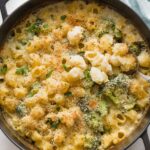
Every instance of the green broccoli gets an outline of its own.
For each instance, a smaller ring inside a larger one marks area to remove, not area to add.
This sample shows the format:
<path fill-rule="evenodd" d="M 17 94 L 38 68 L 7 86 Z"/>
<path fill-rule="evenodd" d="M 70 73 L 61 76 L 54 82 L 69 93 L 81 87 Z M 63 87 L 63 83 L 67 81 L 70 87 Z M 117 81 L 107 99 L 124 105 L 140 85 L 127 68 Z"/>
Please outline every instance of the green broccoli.
<path fill-rule="evenodd" d="M 64 20 L 68 17 L 65 15 L 63 15 L 59 18 L 63 21 L 66 21 Z"/>
<path fill-rule="evenodd" d="M 87 150 L 98 150 L 98 148 L 100 144 L 100 140 L 95 136 L 89 135 L 85 135 L 84 144 L 84 149 Z"/>
<path fill-rule="evenodd" d="M 144 41 L 136 41 L 138 42 L 133 42 L 129 47 L 129 51 L 135 55 L 138 56 L 141 52 L 141 51 L 146 49 L 146 45 Z"/>
<path fill-rule="evenodd" d="M 114 20 L 111 18 L 103 18 L 104 23 L 106 28 L 108 31 L 113 30 L 115 30 L 116 26 Z"/>
<path fill-rule="evenodd" d="M 33 34 L 34 35 L 38 35 L 40 33 L 41 29 L 41 25 L 43 24 L 43 20 L 39 18 L 38 17 L 35 21 L 35 23 L 31 24 L 27 29 L 28 32 Z"/>
<path fill-rule="evenodd" d="M 104 22 L 105 29 L 99 32 L 98 33 L 98 37 L 104 36 L 103 35 L 108 33 L 113 35 L 115 40 L 117 41 L 115 42 L 121 42 L 123 39 L 123 33 L 121 31 L 116 25 L 113 19 L 111 18 L 103 18 L 103 22 Z"/>
<path fill-rule="evenodd" d="M 80 108 L 83 113 L 86 113 L 90 111 L 90 110 L 88 106 L 88 97 L 83 97 L 85 98 L 81 98 L 78 102 L 77 104 Z"/>
<path fill-rule="evenodd" d="M 84 74 L 85 78 L 83 80 L 83 86 L 86 88 L 91 88 L 92 87 L 94 83 L 91 78 L 90 74 L 90 70 L 88 69 L 84 71 Z"/>
<path fill-rule="evenodd" d="M 100 113 L 102 117 L 106 115 L 108 112 L 108 105 L 106 100 L 100 100 L 99 104 L 98 102 L 98 107 L 96 108 L 96 112 L 99 112 Z"/>
<path fill-rule="evenodd" d="M 109 31 L 107 30 L 103 30 L 98 32 L 98 37 L 100 38 L 105 34 L 109 33 Z"/>
<path fill-rule="evenodd" d="M 38 93 L 39 89 L 41 86 L 39 82 L 36 82 L 31 86 L 30 91 L 28 95 L 28 97 L 32 97 L 36 94 Z"/>
<path fill-rule="evenodd" d="M 69 91 L 63 94 L 67 97 L 68 97 L 72 96 L 72 92 Z"/>
<path fill-rule="evenodd" d="M 57 129 L 61 122 L 61 121 L 62 120 L 58 119 L 55 121 L 54 121 L 50 118 L 48 118 L 46 122 L 48 124 L 52 127 L 50 128 Z"/>
<path fill-rule="evenodd" d="M 23 39 L 18 41 L 21 45 L 27 45 L 28 41 L 27 39 Z"/>
<path fill-rule="evenodd" d="M 49 78 L 52 74 L 54 70 L 52 69 L 50 70 L 49 71 L 46 75 L 46 78 Z"/>
<path fill-rule="evenodd" d="M 104 85 L 104 84 L 99 85 L 95 83 L 94 82 L 92 88 L 91 86 L 90 92 L 91 94 L 97 96 L 95 97 L 99 97 L 100 94 L 102 89 L 103 89 Z"/>
<path fill-rule="evenodd" d="M 6 74 L 7 70 L 8 70 L 7 65 L 4 64 L 4 65 L 0 67 L 0 75 L 2 75 Z"/>
<path fill-rule="evenodd" d="M 91 112 L 84 114 L 84 118 L 87 125 L 94 133 L 102 133 L 104 131 L 103 126 L 102 119 L 101 115 L 97 112 L 95 111 L 91 111 Z"/>
<path fill-rule="evenodd" d="M 27 114 L 27 110 L 25 104 L 23 102 L 19 104 L 16 108 L 16 113 L 21 117 L 25 116 Z"/>
<path fill-rule="evenodd" d="M 26 65 L 24 66 L 23 66 L 19 68 L 16 69 L 16 74 L 21 75 L 27 76 L 26 75 L 28 74 L 29 70 L 27 65 Z"/>
<path fill-rule="evenodd" d="M 120 30 L 117 28 L 115 28 L 114 33 L 114 37 L 117 42 L 121 42 L 123 37 L 123 35 L 121 31 L 122 30 Z"/>
<path fill-rule="evenodd" d="M 97 102 L 98 104 L 96 108 L 94 109 L 90 108 L 89 106 L 89 102 L 90 98 L 88 97 L 84 97 L 79 100 L 77 104 L 80 108 L 83 113 L 84 119 L 87 126 L 93 133 L 103 133 L 104 129 L 103 131 L 103 125 L 102 120 L 104 116 L 108 113 L 108 106 L 106 101 L 97 98 Z"/>
<path fill-rule="evenodd" d="M 132 96 L 129 92 L 129 77 L 127 75 L 123 74 L 119 74 L 118 76 L 111 80 L 107 83 L 106 84 L 102 92 L 102 97 L 106 99 L 111 100 L 120 110 L 125 111 L 130 109 L 134 107 L 136 100 L 136 98 Z"/>

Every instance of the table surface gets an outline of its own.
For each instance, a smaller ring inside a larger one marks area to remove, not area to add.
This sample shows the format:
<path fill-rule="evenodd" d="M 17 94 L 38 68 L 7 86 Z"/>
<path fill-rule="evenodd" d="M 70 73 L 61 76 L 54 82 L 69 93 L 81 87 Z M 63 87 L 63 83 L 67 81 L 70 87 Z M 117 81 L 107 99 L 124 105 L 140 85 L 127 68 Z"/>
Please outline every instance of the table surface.
<path fill-rule="evenodd" d="M 1 130 L 0 133 L 0 150 L 20 150 L 13 144 L 12 144 L 2 132 Z M 16 8 L 27 0 L 11 0 L 7 3 L 6 7 L 7 7 L 8 14 L 11 14 L 15 9 Z M 141 139 L 138 139 L 137 142 L 136 142 L 127 150 L 144 150 L 144 148 L 143 143 Z M 121 0 L 126 3 L 131 7 L 130 2 L 129 4 L 130 0 Z M 150 126 L 148 129 L 149 136 L 150 138 Z M 0 15 L 0 23 L 2 22 L 1 13 Z"/>

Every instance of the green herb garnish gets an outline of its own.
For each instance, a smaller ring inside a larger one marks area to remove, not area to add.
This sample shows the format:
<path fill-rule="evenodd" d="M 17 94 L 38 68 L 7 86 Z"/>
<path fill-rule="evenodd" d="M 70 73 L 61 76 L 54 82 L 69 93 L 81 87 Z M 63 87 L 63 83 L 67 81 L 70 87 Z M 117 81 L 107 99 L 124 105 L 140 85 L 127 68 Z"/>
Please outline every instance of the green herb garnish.
<path fill-rule="evenodd" d="M 63 22 L 67 17 L 66 15 L 65 15 L 63 15 L 60 17 Z"/>
<path fill-rule="evenodd" d="M 26 40 L 20 40 L 19 43 L 23 44 L 21 45 L 25 45 L 29 42 Z"/>
<path fill-rule="evenodd" d="M 68 97 L 72 96 L 72 92 L 69 91 L 64 94 L 64 95 Z"/>
<path fill-rule="evenodd" d="M 109 30 L 115 30 L 116 25 L 115 24 L 114 20 L 111 18 L 103 18 L 104 22 L 106 26 L 106 29 Z"/>
<path fill-rule="evenodd" d="M 142 51 L 146 50 L 146 45 L 144 41 L 135 41 L 137 42 L 133 42 L 129 47 L 129 51 L 135 55 L 138 56 L 141 52 Z"/>
<path fill-rule="evenodd" d="M 43 27 L 44 28 L 46 29 L 50 26 L 48 24 L 44 24 Z"/>
<path fill-rule="evenodd" d="M 21 67 L 16 69 L 16 74 L 21 75 L 27 76 L 25 75 L 27 75 L 29 71 L 28 66 L 23 66 Z"/>
<path fill-rule="evenodd" d="M 40 90 L 39 89 L 41 86 L 39 82 L 35 82 L 32 86 L 28 95 L 28 97 L 32 97 L 36 94 L 38 94 L 36 93 Z"/>
<path fill-rule="evenodd" d="M 48 118 L 46 122 L 48 124 L 52 127 L 51 128 L 55 129 L 60 125 L 61 121 L 62 120 L 58 119 L 55 121 L 54 121 L 50 118 Z"/>
<path fill-rule="evenodd" d="M 46 75 L 46 78 L 48 78 L 52 75 L 53 71 L 54 70 L 50 70 Z"/>
<path fill-rule="evenodd" d="M 94 83 L 91 78 L 90 71 L 89 69 L 88 69 L 84 71 L 84 75 L 85 77 L 83 81 L 83 86 L 86 88 L 91 88 L 92 87 Z"/>
<path fill-rule="evenodd" d="M 43 20 L 39 18 L 37 18 L 35 22 L 36 23 L 31 24 L 28 28 L 27 31 L 35 35 L 38 35 L 39 34 L 41 30 L 41 26 L 43 22 Z"/>
<path fill-rule="evenodd" d="M 110 32 L 107 30 L 103 30 L 98 33 L 98 37 L 100 38 L 105 34 L 106 34 Z"/>
<path fill-rule="evenodd" d="M 4 64 L 4 65 L 0 67 L 0 75 L 2 75 L 6 74 L 7 70 L 8 70 L 7 65 Z"/>
<path fill-rule="evenodd" d="M 21 117 L 25 116 L 27 112 L 27 111 L 26 107 L 24 103 L 20 103 L 16 108 L 16 113 Z"/>
<path fill-rule="evenodd" d="M 117 28 L 115 28 L 114 33 L 114 37 L 117 42 L 121 42 L 123 38 L 123 34 L 122 34 L 121 30 L 120 30 Z"/>
<path fill-rule="evenodd" d="M 84 75 L 86 79 L 91 79 L 90 72 L 90 70 L 88 69 L 84 71 Z"/>
<path fill-rule="evenodd" d="M 83 57 L 85 53 L 85 51 L 81 51 L 77 53 Z"/>
<path fill-rule="evenodd" d="M 68 72 L 70 69 L 70 67 L 65 64 L 62 64 L 62 65 L 64 69 L 64 70 Z"/>

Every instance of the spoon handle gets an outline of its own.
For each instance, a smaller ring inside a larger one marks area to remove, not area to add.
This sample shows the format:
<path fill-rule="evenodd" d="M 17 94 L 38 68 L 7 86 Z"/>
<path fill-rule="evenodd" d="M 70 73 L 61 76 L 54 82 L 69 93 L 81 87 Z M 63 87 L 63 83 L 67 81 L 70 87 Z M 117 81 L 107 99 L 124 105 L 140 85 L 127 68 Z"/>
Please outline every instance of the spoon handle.
<path fill-rule="evenodd" d="M 138 72 L 140 76 L 150 83 L 150 76 L 146 75 L 142 74 L 144 73 Z"/>

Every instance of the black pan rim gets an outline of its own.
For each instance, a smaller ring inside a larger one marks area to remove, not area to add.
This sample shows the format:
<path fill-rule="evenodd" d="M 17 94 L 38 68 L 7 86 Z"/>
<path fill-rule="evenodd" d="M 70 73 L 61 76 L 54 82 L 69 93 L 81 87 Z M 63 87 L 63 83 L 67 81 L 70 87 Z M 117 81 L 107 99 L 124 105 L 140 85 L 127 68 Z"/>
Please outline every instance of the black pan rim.
<path fill-rule="evenodd" d="M 121 12 L 122 10 L 115 7 L 113 3 L 118 3 L 116 4 L 120 5 L 129 12 L 127 14 L 130 13 L 136 18 L 132 21 L 131 22 L 136 26 L 134 22 L 137 22 L 135 20 L 138 20 L 137 21 L 140 25 L 145 30 L 144 33 L 147 33 L 147 35 L 142 35 L 146 41 L 148 41 L 149 46 L 150 44 L 150 37 L 149 35 L 148 37 L 148 33 L 150 35 L 150 31 L 148 27 L 144 22 L 138 15 L 138 14 L 129 7 L 119 0 L 101 0 L 100 2 L 104 3 L 109 6 L 110 5 L 115 11 L 119 12 L 119 11 Z M 14 16 L 16 19 L 16 14 L 17 14 L 26 8 L 30 7 L 28 6 L 33 6 L 34 4 L 40 2 L 40 0 L 37 0 L 37 2 L 35 2 L 35 0 L 31 1 L 28 1 L 15 10 L 11 15 L 7 17 L 7 18 L 3 23 L 0 28 L 0 34 L 3 33 L 4 29 L 12 19 Z M 1 122 L 1 118 L 0 121 L 0 125 L 3 132 L 8 138 L 12 143 L 13 143 L 19 148 L 23 150 L 25 150 L 27 148 L 26 145 L 24 145 L 17 140 L 12 138 L 6 130 L 7 130 L 3 123 Z M 144 126 L 139 134 L 133 139 L 132 138 L 132 142 L 128 143 L 124 148 L 121 149 L 126 149 L 134 143 L 144 132 L 147 128 L 150 123 L 150 119 L 148 119 L 148 121 L 145 126 Z M 126 17 L 126 14 L 123 14 L 122 13 L 120 14 Z M 4 41 L 5 39 L 0 38 L 0 40 Z M 57 0 L 53 3 L 59 2 L 59 0 Z M 128 19 L 131 20 L 131 18 Z M 149 110 L 147 113 L 148 114 Z M 22 16 L 24 16 L 23 14 Z M 15 20 L 14 22 L 16 22 Z M 140 32 L 141 34 L 141 31 Z"/>

